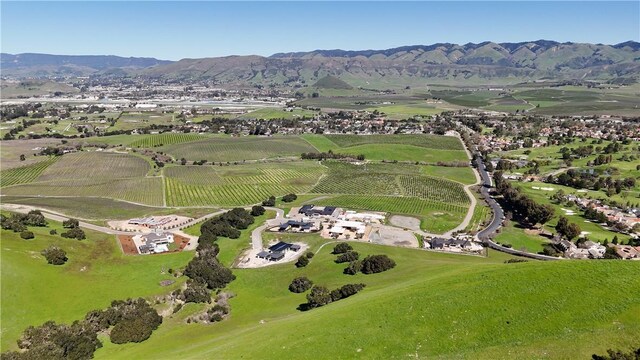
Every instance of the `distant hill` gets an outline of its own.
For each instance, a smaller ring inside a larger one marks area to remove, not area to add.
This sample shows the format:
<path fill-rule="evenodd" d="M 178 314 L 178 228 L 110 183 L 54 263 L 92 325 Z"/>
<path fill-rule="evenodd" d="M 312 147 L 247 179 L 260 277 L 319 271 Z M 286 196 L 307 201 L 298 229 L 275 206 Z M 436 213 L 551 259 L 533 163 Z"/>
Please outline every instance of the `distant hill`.
<path fill-rule="evenodd" d="M 127 57 L 96 55 L 58 55 L 27 53 L 12 55 L 14 54 L 0 53 L 0 64 L 4 74 L 39 74 L 43 76 L 50 75 L 71 75 L 75 74 L 82 75 L 86 75 L 110 69 L 141 69 L 159 65 L 172 63 L 171 61 L 140 57 Z"/>
<path fill-rule="evenodd" d="M 329 75 L 327 75 L 316 82 L 313 86 L 317 88 L 332 89 L 353 89 L 353 87 L 344 81 L 336 77 Z"/>
<path fill-rule="evenodd" d="M 307 86 L 344 87 L 333 79 L 338 79 L 352 87 L 387 88 L 428 83 L 483 84 L 503 84 L 539 80 L 592 80 L 619 83 L 631 83 L 640 81 L 640 42 L 629 41 L 614 45 L 578 43 L 539 40 L 530 42 L 510 43 L 483 42 L 460 45 L 448 43 L 406 46 L 382 50 L 318 50 L 306 52 L 279 53 L 268 57 L 258 56 L 230 56 L 213 58 L 185 59 L 175 62 L 144 58 L 123 58 L 111 56 L 62 56 L 35 54 L 2 55 L 3 74 L 15 75 L 48 76 L 55 74 L 88 74 L 108 76 L 134 75 L 184 81 L 204 80 L 217 85 L 244 86 Z"/>

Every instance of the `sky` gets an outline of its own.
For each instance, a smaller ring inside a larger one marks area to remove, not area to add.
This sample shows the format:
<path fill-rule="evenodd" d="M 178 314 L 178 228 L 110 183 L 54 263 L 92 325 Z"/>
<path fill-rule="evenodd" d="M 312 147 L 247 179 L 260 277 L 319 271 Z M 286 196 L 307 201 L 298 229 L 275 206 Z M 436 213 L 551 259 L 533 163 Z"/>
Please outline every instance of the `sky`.
<path fill-rule="evenodd" d="M 640 1 L 545 1 L 453 1 L 371 2 L 361 1 L 281 2 L 259 1 L 214 2 L 210 1 L 187 2 L 153 1 L 131 2 L 80 1 L 58 2 L 4 1 L 0 1 L 0 51 L 13 54 L 28 52 L 73 55 L 107 55 L 152 57 L 169 60 L 234 55 L 270 55 L 280 52 L 309 51 L 319 49 L 340 49 L 349 50 L 384 49 L 408 45 L 425 45 L 441 42 L 464 44 L 470 42 L 518 42 L 542 39 L 560 41 L 614 44 L 630 40 L 640 41 Z"/>

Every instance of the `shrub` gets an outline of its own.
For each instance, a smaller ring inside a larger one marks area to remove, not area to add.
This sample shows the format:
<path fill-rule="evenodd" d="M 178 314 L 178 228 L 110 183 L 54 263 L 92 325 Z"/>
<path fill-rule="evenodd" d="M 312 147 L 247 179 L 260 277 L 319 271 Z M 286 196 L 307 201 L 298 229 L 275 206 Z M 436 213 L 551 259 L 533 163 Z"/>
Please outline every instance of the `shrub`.
<path fill-rule="evenodd" d="M 21 232 L 20 235 L 21 238 L 26 240 L 27 239 L 33 239 L 35 236 L 33 232 L 31 231 L 25 230 Z"/>
<path fill-rule="evenodd" d="M 183 305 L 182 303 L 178 303 L 173 309 L 173 314 L 177 313 L 178 311 L 182 309 Z"/>
<path fill-rule="evenodd" d="M 61 265 L 65 263 L 68 259 L 65 251 L 60 248 L 56 246 L 50 246 L 46 249 L 42 250 L 41 254 L 45 257 L 48 263 L 54 265 Z"/>
<path fill-rule="evenodd" d="M 292 193 L 290 194 L 288 194 L 282 197 L 282 201 L 288 203 L 296 200 L 298 196 Z"/>
<path fill-rule="evenodd" d="M 310 251 L 308 251 L 305 255 L 306 258 L 308 259 L 312 259 L 314 257 L 314 253 Z"/>
<path fill-rule="evenodd" d="M 347 252 L 339 255 L 335 261 L 337 263 L 341 263 L 352 262 L 358 260 L 359 256 L 358 252 L 353 251 L 349 251 Z"/>
<path fill-rule="evenodd" d="M 352 246 L 350 244 L 343 242 L 344 243 L 339 243 L 336 245 L 335 245 L 332 253 L 335 254 L 342 254 L 347 252 L 353 250 Z"/>
<path fill-rule="evenodd" d="M 365 284 L 359 283 L 361 284 L 347 284 L 339 288 L 332 291 L 331 292 L 332 301 L 337 301 L 354 295 L 360 291 L 365 287 Z"/>
<path fill-rule="evenodd" d="M 361 271 L 365 274 L 379 273 L 394 268 L 396 265 L 396 263 L 386 255 L 370 255 L 365 258 L 362 262 L 362 267 Z"/>
<path fill-rule="evenodd" d="M 296 277 L 298 278 L 294 278 L 289 286 L 289 290 L 292 292 L 297 293 L 302 293 L 308 290 L 312 287 L 313 283 L 313 282 L 306 277 Z"/>
<path fill-rule="evenodd" d="M 360 261 L 352 261 L 347 268 L 343 269 L 345 274 L 354 275 L 361 271 L 362 267 L 362 262 Z"/>
<path fill-rule="evenodd" d="M 63 227 L 66 228 L 75 228 L 79 227 L 79 221 L 76 219 L 74 219 L 70 218 L 70 219 L 63 221 Z"/>
<path fill-rule="evenodd" d="M 75 322 L 71 325 L 57 324 L 53 321 L 49 321 L 38 327 L 29 326 L 23 333 L 18 342 L 18 347 L 24 351 L 19 353 L 15 352 L 2 354 L 2 359 L 39 359 L 43 358 L 58 359 L 92 359 L 94 351 L 102 346 L 101 342 L 97 339 L 97 333 L 93 331 L 79 322 Z"/>
<path fill-rule="evenodd" d="M 295 266 L 299 268 L 304 267 L 306 267 L 309 263 L 309 259 L 305 256 L 301 256 L 297 261 L 295 264 Z"/>
<path fill-rule="evenodd" d="M 266 210 L 265 210 L 263 206 L 253 206 L 251 210 L 251 215 L 254 216 L 260 216 L 264 214 Z"/>
<path fill-rule="evenodd" d="M 86 238 L 85 234 L 83 230 L 77 227 L 74 227 L 67 231 L 68 232 L 61 233 L 61 236 L 65 238 L 74 238 L 80 240 L 82 240 Z"/>
<path fill-rule="evenodd" d="M 129 299 L 125 301 L 115 301 L 111 303 L 112 307 L 102 312 L 108 318 L 110 323 L 115 325 L 110 334 L 112 343 L 121 344 L 129 342 L 141 342 L 149 338 L 153 330 L 157 329 L 162 322 L 162 318 L 144 299 L 140 298 L 135 300 Z"/>
<path fill-rule="evenodd" d="M 56 235 L 57 233 L 58 232 L 54 229 L 53 229 L 49 231 L 50 235 Z"/>

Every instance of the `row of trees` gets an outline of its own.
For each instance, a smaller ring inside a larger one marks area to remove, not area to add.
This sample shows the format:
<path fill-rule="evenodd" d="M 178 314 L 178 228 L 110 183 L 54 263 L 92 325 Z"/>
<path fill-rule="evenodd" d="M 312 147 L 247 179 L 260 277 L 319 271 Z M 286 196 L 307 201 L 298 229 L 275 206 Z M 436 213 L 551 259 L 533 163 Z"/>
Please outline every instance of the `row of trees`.
<path fill-rule="evenodd" d="M 358 260 L 350 262 L 348 267 L 344 271 L 345 274 L 354 275 L 360 272 L 367 274 L 371 274 L 383 272 L 391 269 L 395 267 L 396 265 L 395 261 L 390 258 L 386 255 L 370 255 L 361 261 Z"/>
<path fill-rule="evenodd" d="M 26 214 L 15 213 L 8 217 L 3 214 L 0 214 L 0 228 L 7 230 L 11 230 L 15 232 L 21 232 L 26 230 L 28 226 L 44 227 L 48 225 L 42 213 L 38 210 L 33 210 Z"/>
<path fill-rule="evenodd" d="M 524 225 L 529 226 L 533 226 L 537 224 L 543 224 L 549 221 L 554 215 L 554 210 L 552 206 L 547 204 L 543 205 L 537 203 L 526 195 L 522 193 L 520 189 L 512 186 L 509 181 L 505 180 L 502 172 L 498 171 L 493 174 L 494 181 L 497 192 L 504 197 L 504 201 L 516 219 L 517 219 Z"/>
<path fill-rule="evenodd" d="M 307 299 L 307 303 L 301 306 L 301 310 L 307 310 L 325 305 L 354 295 L 363 289 L 367 285 L 360 283 L 356 284 L 347 284 L 339 288 L 329 291 L 325 286 L 314 286 L 306 297 Z"/>
<path fill-rule="evenodd" d="M 361 154 L 357 155 L 336 153 L 333 153 L 331 149 L 327 152 L 319 152 L 321 153 L 316 152 L 302 153 L 301 155 L 301 159 L 306 160 L 306 159 L 313 160 L 341 159 L 356 159 L 360 161 L 365 160 L 365 155 Z"/>

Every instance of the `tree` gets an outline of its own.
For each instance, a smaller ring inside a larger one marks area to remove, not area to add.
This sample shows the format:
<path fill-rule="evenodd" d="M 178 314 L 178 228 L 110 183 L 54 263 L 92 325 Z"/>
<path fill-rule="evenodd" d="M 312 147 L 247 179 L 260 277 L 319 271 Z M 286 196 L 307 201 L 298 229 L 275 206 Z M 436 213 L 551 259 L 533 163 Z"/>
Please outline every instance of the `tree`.
<path fill-rule="evenodd" d="M 292 193 L 290 194 L 288 194 L 282 197 L 282 201 L 288 203 L 296 200 L 298 196 Z"/>
<path fill-rule="evenodd" d="M 309 258 L 305 256 L 300 256 L 295 264 L 295 266 L 299 268 L 304 267 L 306 267 L 309 263 Z"/>
<path fill-rule="evenodd" d="M 26 160 L 26 156 L 23 154 L 21 154 L 19 158 L 20 158 L 20 161 L 24 161 Z"/>
<path fill-rule="evenodd" d="M 66 232 L 61 233 L 60 235 L 65 238 L 74 238 L 78 240 L 82 240 L 86 238 L 84 231 L 78 227 L 73 227 L 75 228 L 72 228 Z"/>
<path fill-rule="evenodd" d="M 370 255 L 365 258 L 362 262 L 362 267 L 361 271 L 365 274 L 370 274 L 382 272 L 386 271 L 395 267 L 396 263 L 386 255 Z"/>
<path fill-rule="evenodd" d="M 309 307 L 313 308 L 326 305 L 332 301 L 331 293 L 326 287 L 320 286 L 314 286 L 306 297 L 307 297 L 308 305 Z"/>
<path fill-rule="evenodd" d="M 581 234 L 581 229 L 578 224 L 574 223 L 570 223 L 567 228 L 566 231 L 565 235 L 569 241 L 575 238 Z"/>
<path fill-rule="evenodd" d="M 61 265 L 65 263 L 68 259 L 65 251 L 58 247 L 52 245 L 46 249 L 42 250 L 41 254 L 45 257 L 48 263 L 54 265 Z"/>
<path fill-rule="evenodd" d="M 297 293 L 302 293 L 308 290 L 312 287 L 313 283 L 313 282 L 306 277 L 303 276 L 301 277 L 294 278 L 289 286 L 289 290 L 292 292 Z"/>
<path fill-rule="evenodd" d="M 352 247 L 349 243 L 343 242 L 335 245 L 333 250 L 332 253 L 335 254 L 343 254 L 354 249 Z"/>
<path fill-rule="evenodd" d="M 183 156 L 180 161 L 181 165 L 186 165 L 187 161 Z"/>
<path fill-rule="evenodd" d="M 263 206 L 253 206 L 251 210 L 251 215 L 254 216 L 260 216 L 264 214 L 265 212 L 265 210 Z"/>
<path fill-rule="evenodd" d="M 558 221 L 557 226 L 556 224 L 555 229 L 559 235 L 564 236 L 567 230 L 569 224 L 567 218 L 563 216 L 561 216 Z"/>
<path fill-rule="evenodd" d="M 335 261 L 337 263 L 341 263 L 352 262 L 358 260 L 359 256 L 358 252 L 353 251 L 349 251 L 347 252 L 339 255 Z"/>
<path fill-rule="evenodd" d="M 270 196 L 270 197 L 262 202 L 263 207 L 264 206 L 271 207 L 275 206 L 276 200 L 275 196 Z"/>
<path fill-rule="evenodd" d="M 79 221 L 76 219 L 70 218 L 70 219 L 63 221 L 63 227 L 66 228 L 75 228 L 79 227 Z"/>
<path fill-rule="evenodd" d="M 206 255 L 206 253 L 201 251 L 199 256 L 192 259 L 187 265 L 184 272 L 185 275 L 193 280 L 205 285 L 212 290 L 224 288 L 229 283 L 235 279 L 235 275 L 227 268 L 220 264 L 216 257 Z"/>
<path fill-rule="evenodd" d="M 31 231 L 25 230 L 21 232 L 20 235 L 21 238 L 26 240 L 29 239 L 33 239 L 35 237 L 33 232 Z"/>
<path fill-rule="evenodd" d="M 353 261 L 349 263 L 348 267 L 344 269 L 343 273 L 350 275 L 354 275 L 361 271 L 362 269 L 362 261 Z"/>

